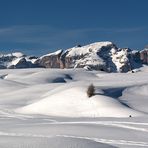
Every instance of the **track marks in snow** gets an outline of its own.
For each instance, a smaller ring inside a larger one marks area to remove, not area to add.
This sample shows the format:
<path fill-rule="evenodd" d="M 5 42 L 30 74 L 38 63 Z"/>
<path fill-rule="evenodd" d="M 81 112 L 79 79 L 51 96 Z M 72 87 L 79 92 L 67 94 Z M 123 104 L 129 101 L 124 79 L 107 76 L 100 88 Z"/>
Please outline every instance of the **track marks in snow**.
<path fill-rule="evenodd" d="M 100 138 L 102 139 L 96 138 L 85 137 L 81 136 L 83 137 L 79 136 L 75 136 L 61 135 L 56 135 L 59 136 L 66 137 L 77 138 L 91 140 L 97 142 L 109 144 L 116 145 L 128 145 L 135 146 L 139 146 L 144 147 L 142 146 L 147 147 L 148 147 L 148 143 L 146 142 L 140 142 L 134 141 L 120 140 L 105 139 Z"/>
<path fill-rule="evenodd" d="M 91 137 L 76 136 L 70 135 L 46 135 L 36 134 L 16 133 L 9 133 L 0 131 L 0 136 L 7 136 L 11 137 L 9 136 L 16 137 L 24 137 L 39 138 L 50 138 L 59 137 L 70 138 L 81 139 L 90 140 L 96 142 L 109 144 L 116 145 L 124 145 L 135 146 L 144 147 L 148 147 L 148 143 L 146 142 L 130 141 L 124 140 L 120 139 L 122 140 L 108 139 L 99 138 Z"/>
<path fill-rule="evenodd" d="M 13 118 L 23 120 L 27 120 L 28 118 L 32 118 L 32 117 L 28 115 L 16 114 L 15 112 L 5 109 L 0 109 L 0 119 L 1 117 L 6 118 Z"/>
<path fill-rule="evenodd" d="M 93 121 L 91 122 L 53 122 L 48 124 L 89 124 L 93 125 L 92 124 L 96 125 L 100 125 L 111 126 L 122 128 L 133 130 L 145 132 L 148 132 L 148 127 L 147 128 L 135 127 L 132 125 L 144 125 L 148 126 L 148 124 L 148 123 L 143 123 L 129 122 L 125 122 L 111 121 L 95 121 L 95 122 Z"/>
<path fill-rule="evenodd" d="M 28 125 L 49 125 L 53 124 L 58 125 L 98 125 L 111 126 L 115 127 L 128 129 L 133 130 L 144 132 L 148 132 L 148 123 L 129 122 L 125 122 L 111 121 L 93 121 L 85 122 L 87 121 L 82 122 L 84 121 L 70 122 L 59 122 L 55 120 L 49 120 L 50 122 L 34 123 L 28 123 Z M 147 128 L 139 127 L 134 127 L 136 126 L 140 126 L 142 125 L 147 126 Z M 24 124 L 18 124 L 21 125 L 26 125 Z"/>

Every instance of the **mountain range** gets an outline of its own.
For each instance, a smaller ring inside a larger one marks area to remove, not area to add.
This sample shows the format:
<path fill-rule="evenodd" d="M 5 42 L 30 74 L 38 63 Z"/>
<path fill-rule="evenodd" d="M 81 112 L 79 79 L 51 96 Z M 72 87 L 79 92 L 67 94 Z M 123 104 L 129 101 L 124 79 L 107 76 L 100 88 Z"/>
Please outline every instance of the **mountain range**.
<path fill-rule="evenodd" d="M 58 50 L 55 52 L 44 55 L 40 57 L 24 55 L 23 53 L 19 52 L 8 54 L 0 54 L 0 69 L 5 69 L 26 68 L 36 68 L 40 67 L 47 68 L 84 68 L 88 70 L 99 70 L 109 72 L 126 72 L 131 71 L 137 68 L 142 66 L 144 64 L 148 64 L 148 48 L 146 48 L 140 51 L 129 49 L 131 48 L 118 48 L 114 43 L 107 41 L 105 42 L 97 42 L 87 45 L 84 46 L 78 45 L 74 47 L 64 50 Z"/>

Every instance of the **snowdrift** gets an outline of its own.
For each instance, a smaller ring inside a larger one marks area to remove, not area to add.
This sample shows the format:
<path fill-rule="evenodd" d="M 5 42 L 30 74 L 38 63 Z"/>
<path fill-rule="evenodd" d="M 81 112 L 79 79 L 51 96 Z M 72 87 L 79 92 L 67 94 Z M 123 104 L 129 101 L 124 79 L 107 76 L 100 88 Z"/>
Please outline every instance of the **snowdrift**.
<path fill-rule="evenodd" d="M 86 92 L 86 87 L 75 86 L 71 88 L 66 87 L 68 88 L 61 90 L 59 90 L 51 95 L 49 95 L 39 101 L 16 110 L 17 112 L 27 114 L 39 114 L 53 116 L 77 117 L 120 117 L 139 116 L 143 114 L 130 108 L 121 103 L 117 100 L 113 98 L 103 95 L 96 95 L 90 98 L 87 97 Z"/>

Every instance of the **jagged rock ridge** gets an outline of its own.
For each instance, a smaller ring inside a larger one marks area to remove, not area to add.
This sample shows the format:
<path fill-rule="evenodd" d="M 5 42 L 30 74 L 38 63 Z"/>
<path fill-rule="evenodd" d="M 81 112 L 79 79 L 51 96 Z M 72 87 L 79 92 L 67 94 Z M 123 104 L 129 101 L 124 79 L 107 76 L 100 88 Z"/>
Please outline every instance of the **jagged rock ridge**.
<path fill-rule="evenodd" d="M 81 45 L 71 48 L 70 48 L 64 51 L 63 50 L 59 50 L 53 53 L 50 53 L 46 55 L 44 55 L 38 58 L 33 56 L 31 57 L 25 55 L 21 53 L 15 53 L 4 55 L 0 55 L 0 68 L 31 68 L 35 67 L 54 68 L 85 68 L 91 70 L 100 70 L 110 72 L 127 72 L 138 67 L 143 63 L 147 64 L 148 62 L 148 50 L 146 49 L 139 51 L 132 50 L 128 48 L 119 48 L 114 44 L 111 42 L 106 41 L 108 42 L 98 42 L 94 43 L 84 46 L 79 46 Z"/>
<path fill-rule="evenodd" d="M 7 69 L 22 68 L 31 68 L 38 67 L 38 65 L 37 65 L 33 62 L 37 59 L 36 57 L 32 58 L 23 54 L 19 52 L 14 52 L 16 53 L 6 54 L 0 54 L 0 69 L 5 69 L 9 68 Z"/>

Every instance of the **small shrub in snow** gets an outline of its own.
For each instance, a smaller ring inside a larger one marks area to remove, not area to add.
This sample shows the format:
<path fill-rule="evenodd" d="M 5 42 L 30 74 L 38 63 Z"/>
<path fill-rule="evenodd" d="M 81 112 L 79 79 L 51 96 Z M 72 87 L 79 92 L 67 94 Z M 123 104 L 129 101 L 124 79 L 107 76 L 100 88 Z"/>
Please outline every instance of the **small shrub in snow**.
<path fill-rule="evenodd" d="M 95 88 L 93 84 L 91 84 L 90 86 L 89 84 L 87 91 L 87 95 L 88 97 L 92 97 L 93 96 L 95 92 Z"/>

